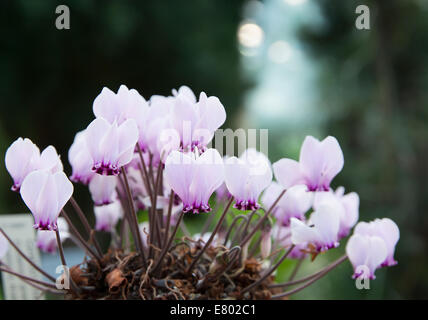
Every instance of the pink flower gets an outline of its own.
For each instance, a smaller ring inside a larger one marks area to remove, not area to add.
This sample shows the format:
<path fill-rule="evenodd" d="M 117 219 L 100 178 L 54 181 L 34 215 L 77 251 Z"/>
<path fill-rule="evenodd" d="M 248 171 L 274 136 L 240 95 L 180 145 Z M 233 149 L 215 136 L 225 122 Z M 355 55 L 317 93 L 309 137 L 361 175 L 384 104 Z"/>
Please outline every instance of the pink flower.
<path fill-rule="evenodd" d="M 310 191 L 309 193 L 306 185 L 297 185 L 288 189 L 279 201 L 273 210 L 273 214 L 283 226 L 288 226 L 292 217 L 302 220 L 305 220 L 305 213 L 311 208 L 313 200 L 313 195 Z M 284 189 L 282 186 L 275 182 L 272 182 L 270 186 L 263 192 L 262 201 L 266 210 L 270 208 Z"/>
<path fill-rule="evenodd" d="M 223 183 L 215 190 L 217 201 L 225 201 L 230 199 L 232 195 L 230 193 L 225 183 Z M 229 157 L 227 156 L 223 156 L 223 162 L 226 163 L 226 162 Z"/>
<path fill-rule="evenodd" d="M 174 106 L 173 102 L 174 98 L 170 97 L 156 96 L 152 96 L 150 100 L 150 106 L 143 126 L 140 127 L 140 138 L 139 143 L 141 148 L 145 153 L 150 152 L 153 156 L 152 162 L 157 166 L 160 161 L 164 162 L 168 154 L 173 150 L 178 150 L 180 145 L 180 138 L 177 131 L 172 128 L 171 122 L 172 110 Z"/>
<path fill-rule="evenodd" d="M 61 172 L 63 171 L 63 165 L 59 155 L 58 154 L 56 150 L 53 146 L 47 146 L 42 152 L 40 156 L 39 163 L 37 170 L 46 170 L 52 173 Z"/>
<path fill-rule="evenodd" d="M 307 243 L 309 248 L 316 252 L 321 252 L 338 246 L 338 236 L 340 220 L 340 207 L 331 202 L 322 202 L 312 214 L 308 222 L 304 222 L 295 218 L 291 218 L 291 222 L 290 226 L 291 230 L 291 239 L 292 243 L 297 245 Z"/>
<path fill-rule="evenodd" d="M 35 222 L 34 228 L 42 230 L 57 230 L 57 219 L 61 211 L 73 194 L 73 186 L 66 176 L 63 172 L 52 173 L 44 170 L 39 170 L 31 173 L 27 176 L 22 184 L 20 193 L 23 200 L 34 216 Z"/>
<path fill-rule="evenodd" d="M 272 182 L 272 172 L 269 161 L 265 155 L 253 149 L 248 149 L 239 158 L 233 157 L 227 159 L 225 163 L 225 182 L 229 191 L 236 199 L 235 208 L 242 210 L 253 210 L 259 208 L 258 199 L 261 192 Z"/>
<path fill-rule="evenodd" d="M 115 227 L 117 224 L 119 219 L 123 218 L 123 209 L 119 201 L 117 201 L 110 204 L 102 206 L 94 206 L 94 210 L 96 221 L 95 229 L 99 231 L 113 232 Z"/>
<path fill-rule="evenodd" d="M 193 92 L 188 86 L 184 85 L 177 89 L 179 90 L 173 89 L 172 92 L 174 97 L 178 97 L 176 96 L 181 95 L 188 97 L 186 98 L 193 103 L 196 103 L 197 101 L 195 94 Z"/>
<path fill-rule="evenodd" d="M 97 118 L 90 124 L 86 130 L 85 136 L 89 153 L 92 159 L 92 170 L 98 174 L 111 175 L 118 175 L 121 167 L 126 165 L 132 161 L 135 147 L 138 140 L 138 129 L 135 121 L 131 119 L 127 120 L 120 125 L 115 122 L 111 124 L 103 118 Z"/>
<path fill-rule="evenodd" d="M 106 87 L 103 88 L 101 93 L 95 98 L 93 105 L 93 111 L 96 117 L 105 119 L 112 124 L 116 122 L 119 126 L 120 125 L 129 119 L 134 119 L 138 125 L 143 122 L 148 111 L 149 107 L 145 99 L 134 89 L 129 90 L 125 85 L 121 85 L 117 93 L 116 94 Z"/>
<path fill-rule="evenodd" d="M 100 206 L 110 204 L 114 202 L 117 198 L 117 194 L 116 190 L 117 184 L 117 177 L 113 176 L 109 176 L 95 175 L 89 184 L 89 188 L 92 198 L 96 206 Z"/>
<path fill-rule="evenodd" d="M 387 247 L 384 240 L 377 236 L 372 236 L 353 233 L 349 240 L 346 247 L 346 252 L 348 257 L 354 268 L 354 273 L 353 278 L 366 278 L 375 279 L 374 271 L 383 263 L 387 257 Z"/>
<path fill-rule="evenodd" d="M 163 218 L 166 224 L 168 212 L 170 200 L 171 189 L 166 180 L 163 181 L 164 186 L 163 191 L 163 196 L 159 195 L 157 196 L 156 205 L 157 210 L 163 210 Z M 180 198 L 174 192 L 171 214 L 171 223 L 173 226 L 176 222 L 179 214 L 182 212 L 183 206 Z M 141 194 L 137 196 L 137 201 L 142 208 L 141 210 L 152 207 L 152 201 L 148 195 L 145 196 Z"/>
<path fill-rule="evenodd" d="M 195 147 L 203 151 L 214 136 L 214 132 L 226 121 L 226 113 L 223 106 L 217 97 L 212 96 L 208 97 L 204 92 L 201 92 L 198 103 L 196 100 L 192 91 L 186 87 L 182 87 L 175 94 L 174 105 L 172 109 L 171 125 L 177 132 L 180 138 L 182 150 L 191 150 Z"/>
<path fill-rule="evenodd" d="M 9 173 L 12 177 L 14 181 L 12 188 L 13 191 L 19 191 L 20 188 L 23 181 L 28 174 L 37 169 L 38 163 L 38 159 L 40 156 L 40 152 L 37 146 L 28 139 L 18 138 L 7 150 L 5 158 L 5 164 L 7 169 Z"/>
<path fill-rule="evenodd" d="M 397 264 L 397 262 L 394 258 L 395 247 L 400 237 L 399 227 L 389 218 L 384 218 L 382 219 L 376 219 L 373 221 L 368 223 L 366 222 L 361 222 L 356 225 L 354 232 L 354 234 L 358 234 L 370 236 L 376 236 L 380 238 L 385 242 L 387 250 L 387 255 L 383 261 L 381 261 L 382 267 L 387 266 L 392 266 Z"/>
<path fill-rule="evenodd" d="M 88 149 L 85 136 L 85 131 L 80 131 L 82 132 L 77 133 L 73 143 L 69 150 L 68 156 L 70 164 L 72 168 L 72 175 L 69 179 L 74 182 L 79 182 L 86 185 L 91 181 L 95 174 L 92 170 L 93 162 Z"/>
<path fill-rule="evenodd" d="M 126 167 L 127 170 L 131 169 L 139 171 L 142 166 L 142 165 L 139 153 L 137 152 L 135 152 L 131 161 Z M 150 157 L 149 153 L 145 152 L 143 152 L 143 160 L 147 167 L 149 166 L 150 161 Z"/>
<path fill-rule="evenodd" d="M 222 125 L 223 125 L 226 119 L 226 113 L 224 107 L 218 98 L 213 96 L 208 97 L 204 92 L 200 92 L 199 101 L 197 104 L 198 114 L 198 120 L 194 128 L 192 140 L 192 146 L 196 146 L 203 150 L 212 139 L 216 130 Z"/>
<path fill-rule="evenodd" d="M 146 190 L 144 182 L 142 178 L 142 174 L 140 170 L 136 170 L 132 168 L 128 168 L 127 172 L 130 189 L 131 189 L 131 193 L 136 204 L 136 209 L 141 210 L 145 210 L 146 206 L 143 200 L 146 197 L 148 197 L 148 193 Z M 127 192 L 124 189 L 123 192 Z M 156 172 L 153 173 L 156 175 Z"/>
<path fill-rule="evenodd" d="M 167 157 L 171 151 L 175 150 L 179 150 L 180 146 L 180 139 L 176 130 L 170 128 L 169 123 L 169 118 L 157 118 L 146 127 L 146 141 L 147 145 L 146 150 L 153 156 L 152 163 L 157 168 L 160 162 L 164 163 Z"/>
<path fill-rule="evenodd" d="M 5 160 L 6 167 L 14 181 L 14 185 L 12 186 L 12 190 L 18 192 L 20 189 L 22 183 L 28 174 L 36 170 L 46 170 L 53 173 L 63 171 L 63 166 L 54 146 L 48 146 L 40 155 L 40 151 L 38 147 L 28 139 L 19 138 L 9 147 L 6 153 Z"/>
<path fill-rule="evenodd" d="M 353 226 L 357 223 L 359 215 L 359 197 L 357 193 L 353 192 L 344 195 L 344 187 L 339 187 L 334 193 L 332 190 L 329 192 L 316 192 L 314 202 L 314 209 L 316 210 L 317 206 L 323 202 L 335 202 L 335 204 L 340 210 L 340 220 L 339 235 L 339 239 L 346 237 L 349 233 Z"/>
<path fill-rule="evenodd" d="M 275 243 L 284 248 L 290 248 L 293 244 L 291 240 L 291 229 L 289 226 L 275 225 L 272 230 L 272 236 Z M 303 242 L 296 245 L 287 257 L 291 259 L 300 259 L 304 258 L 307 254 L 307 243 Z"/>
<path fill-rule="evenodd" d="M 223 160 L 217 150 L 213 149 L 209 149 L 199 156 L 194 153 L 185 154 L 177 151 L 172 151 L 166 160 L 165 169 L 165 179 L 174 192 L 179 196 L 183 203 L 183 211 L 196 213 L 203 212 L 208 212 L 211 210 L 208 201 L 213 192 L 224 182 Z"/>
<path fill-rule="evenodd" d="M 274 173 L 276 178 L 283 187 L 287 189 L 292 186 L 298 184 L 306 184 L 310 191 L 328 191 L 332 180 L 342 169 L 344 164 L 344 160 L 342 151 L 336 138 L 330 136 L 320 141 L 311 136 L 307 136 L 304 141 L 301 149 L 299 162 L 285 158 L 280 160 L 273 164 Z"/>
<path fill-rule="evenodd" d="M 179 217 L 179 216 L 183 209 L 183 206 L 181 202 L 180 204 L 176 205 L 174 205 L 172 209 L 171 216 L 170 224 L 171 226 L 175 226 L 177 224 Z M 167 212 L 165 213 L 164 214 L 164 220 L 166 224 L 167 215 Z"/>
<path fill-rule="evenodd" d="M 171 192 L 171 188 L 168 184 L 166 180 L 164 180 L 164 185 L 163 192 L 164 196 L 158 197 L 157 202 L 159 207 L 163 209 L 163 215 L 164 223 L 166 224 L 168 213 L 169 204 Z M 183 204 L 179 196 L 174 192 L 172 211 L 171 209 L 171 218 L 170 222 L 171 226 L 176 225 L 180 214 L 183 210 Z M 147 196 L 144 202 L 147 207 L 151 207 L 151 202 Z"/>
<path fill-rule="evenodd" d="M 167 131 L 171 129 L 170 120 L 170 115 L 173 104 L 173 97 L 168 97 L 156 96 L 151 98 L 149 103 L 134 89 L 129 90 L 125 85 L 121 85 L 117 94 L 105 87 L 94 101 L 93 110 L 97 118 L 102 118 L 106 120 L 111 124 L 117 123 L 119 125 L 123 124 L 126 120 L 133 119 L 137 126 L 139 134 L 138 142 L 141 148 L 144 152 L 150 151 L 155 159 L 151 160 L 156 164 L 160 161 L 163 153 L 166 155 L 173 149 L 178 149 L 179 145 L 179 138 L 174 130 L 173 142 L 170 146 L 170 132 Z"/>
<path fill-rule="evenodd" d="M 44 252 L 49 253 L 55 253 L 58 247 L 57 245 L 57 241 L 55 232 L 48 230 L 38 230 L 37 235 L 36 246 Z M 70 237 L 68 225 L 64 218 L 60 217 L 57 221 L 58 229 L 60 233 L 60 237 L 62 242 L 63 242 Z"/>
<path fill-rule="evenodd" d="M 225 183 L 222 183 L 219 188 L 216 189 L 216 194 L 218 201 L 223 201 L 229 199 L 230 199 L 231 195 L 228 190 Z"/>

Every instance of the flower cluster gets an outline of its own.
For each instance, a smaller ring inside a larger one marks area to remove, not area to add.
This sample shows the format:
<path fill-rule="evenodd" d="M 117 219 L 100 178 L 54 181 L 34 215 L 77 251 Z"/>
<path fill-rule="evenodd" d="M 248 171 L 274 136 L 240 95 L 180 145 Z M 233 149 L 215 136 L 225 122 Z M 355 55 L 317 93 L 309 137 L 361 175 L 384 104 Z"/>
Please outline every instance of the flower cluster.
<path fill-rule="evenodd" d="M 336 265 L 348 258 L 354 267 L 354 277 L 374 278 L 375 269 L 396 264 L 394 252 L 399 236 L 398 226 L 391 220 L 386 218 L 367 223 L 359 221 L 359 195 L 354 192 L 345 194 L 344 187 L 331 188 L 332 181 L 344 166 L 344 157 L 337 139 L 330 136 L 321 141 L 311 136 L 306 137 L 301 148 L 299 161 L 285 158 L 271 164 L 267 156 L 251 148 L 237 157 L 232 155 L 223 157 L 217 150 L 209 147 L 215 132 L 226 120 L 226 111 L 218 98 L 201 92 L 198 99 L 191 89 L 185 86 L 173 91 L 171 96 L 153 96 L 147 101 L 135 90 L 122 85 L 116 93 L 105 87 L 93 102 L 93 111 L 95 118 L 84 130 L 77 133 L 67 156 L 72 169 L 70 180 L 88 186 L 94 204 L 95 226 L 91 227 L 85 215 L 73 197 L 73 185 L 64 173 L 62 163 L 54 147 L 50 146 L 40 153 L 39 149 L 31 140 L 19 138 L 6 151 L 6 167 L 13 179 L 12 190 L 18 192 L 33 215 L 38 233 L 37 247 L 47 252 L 55 252 L 58 248 L 64 262 L 61 241 L 70 238 L 82 247 L 89 256 L 101 266 L 106 260 L 96 237 L 96 232 L 109 232 L 112 237 L 111 251 L 126 252 L 125 246 L 131 249 L 127 232 L 132 234 L 136 251 L 147 274 L 160 276 L 171 258 L 176 234 L 181 227 L 195 255 L 184 262 L 185 270 L 173 272 L 188 277 L 196 267 L 202 275 L 195 290 L 202 290 L 215 273 L 219 278 L 228 271 L 234 277 L 244 271 L 247 259 L 256 257 L 265 270 L 264 274 L 251 284 L 238 290 L 237 297 L 246 298 L 245 294 L 263 284 L 285 258 L 304 260 L 309 254 L 314 259 L 319 254 L 338 247 L 341 240 L 353 233 L 346 246 L 346 256 L 338 261 Z M 183 217 L 187 213 L 204 214 L 210 215 L 203 230 L 192 237 L 187 231 Z M 87 240 L 72 223 L 64 208 L 69 201 L 86 229 Z M 82 289 L 75 285 L 72 289 L 74 295 L 82 294 Z M 7 241 L 0 240 L 0 253 L 4 252 Z M 312 281 L 328 271 L 323 271 L 307 279 Z M 282 250 L 286 252 L 275 262 L 276 254 Z M 201 263 L 210 263 L 209 268 L 198 268 Z M 278 298 L 291 294 L 286 292 L 272 296 Z M 216 218 L 215 228 L 208 229 Z M 210 261 L 208 252 L 216 255 Z"/>
<path fill-rule="evenodd" d="M 61 160 L 53 146 L 49 146 L 41 153 L 36 145 L 29 139 L 18 138 L 8 149 L 5 158 L 6 167 L 12 177 L 14 182 L 11 190 L 19 192 L 23 200 L 34 215 L 35 223 L 35 228 L 42 230 L 57 230 L 57 219 L 62 209 L 72 196 L 73 192 L 73 186 L 63 171 L 63 166 Z"/>

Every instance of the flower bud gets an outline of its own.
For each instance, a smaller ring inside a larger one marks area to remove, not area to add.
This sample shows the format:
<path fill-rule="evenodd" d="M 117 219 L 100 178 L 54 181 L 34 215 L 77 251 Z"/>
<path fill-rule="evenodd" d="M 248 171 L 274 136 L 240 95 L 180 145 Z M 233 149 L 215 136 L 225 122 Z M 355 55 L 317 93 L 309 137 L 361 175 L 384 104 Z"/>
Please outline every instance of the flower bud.
<path fill-rule="evenodd" d="M 265 259 L 270 255 L 271 251 L 272 244 L 271 237 L 271 228 L 270 226 L 264 230 L 263 231 L 261 237 L 260 250 L 262 258 Z"/>

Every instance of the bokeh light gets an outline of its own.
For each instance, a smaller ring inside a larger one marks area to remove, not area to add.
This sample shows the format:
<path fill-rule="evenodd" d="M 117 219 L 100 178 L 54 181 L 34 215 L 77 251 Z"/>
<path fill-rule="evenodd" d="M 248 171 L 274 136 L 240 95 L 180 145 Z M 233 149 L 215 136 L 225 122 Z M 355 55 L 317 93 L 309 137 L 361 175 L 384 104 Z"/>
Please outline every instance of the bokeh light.
<path fill-rule="evenodd" d="M 287 4 L 295 6 L 298 5 L 304 4 L 307 1 L 305 0 L 284 0 Z"/>
<path fill-rule="evenodd" d="M 292 55 L 292 49 L 289 43 L 280 40 L 273 43 L 269 46 L 268 52 L 268 56 L 269 58 L 272 62 L 280 64 L 289 61 Z"/>
<path fill-rule="evenodd" d="M 255 48 L 259 47 L 262 43 L 264 38 L 264 33 L 261 27 L 255 23 L 251 22 L 246 22 L 242 24 L 241 25 L 238 30 L 238 40 L 241 45 L 245 47 L 251 48 Z"/>

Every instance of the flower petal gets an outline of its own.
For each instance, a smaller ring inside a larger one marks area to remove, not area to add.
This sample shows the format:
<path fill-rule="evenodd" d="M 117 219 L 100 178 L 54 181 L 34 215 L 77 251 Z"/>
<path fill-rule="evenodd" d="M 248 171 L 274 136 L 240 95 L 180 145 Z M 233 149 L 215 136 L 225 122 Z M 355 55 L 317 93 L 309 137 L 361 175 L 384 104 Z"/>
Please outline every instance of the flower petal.
<path fill-rule="evenodd" d="M 366 278 L 375 279 L 374 272 L 386 258 L 387 254 L 387 250 L 385 242 L 380 237 L 358 234 L 354 234 L 349 240 L 346 247 L 346 252 L 355 270 L 354 278 L 362 276 Z M 364 267 L 366 268 L 369 274 L 360 274 L 364 271 Z"/>
<path fill-rule="evenodd" d="M 301 165 L 301 169 L 307 180 L 307 184 L 311 191 L 316 190 L 319 186 L 324 163 L 324 156 L 322 150 L 320 141 L 311 136 L 307 136 L 304 141 L 301 148 L 299 161 Z"/>
<path fill-rule="evenodd" d="M 231 157 L 226 160 L 224 168 L 225 172 L 225 181 L 228 191 L 238 200 L 245 200 L 246 194 L 245 190 L 247 182 L 249 177 L 249 173 L 250 169 L 245 163 L 245 162 L 235 157 Z"/>
<path fill-rule="evenodd" d="M 200 157 L 196 159 L 195 164 L 195 169 L 194 178 L 191 185 L 191 192 L 196 195 L 197 203 L 201 205 L 208 205 L 208 201 L 213 192 L 224 182 L 224 171 L 223 160 L 219 153 L 216 149 L 207 149 Z"/>
<path fill-rule="evenodd" d="M 33 171 L 37 169 L 39 162 L 40 152 L 38 148 L 31 140 L 19 138 L 12 143 L 6 152 L 5 159 L 5 165 L 7 170 L 13 179 L 14 181 L 14 186 L 11 188 L 15 191 L 18 191 L 23 181 L 28 174 Z"/>
<path fill-rule="evenodd" d="M 93 163 L 92 159 L 90 155 L 87 147 L 85 135 L 85 131 L 81 131 L 76 134 L 74 141 L 72 145 L 69 150 L 68 155 L 69 162 L 72 168 L 72 175 L 70 179 L 75 182 L 80 182 L 84 184 L 88 184 L 94 175 L 93 170 L 92 172 Z"/>
<path fill-rule="evenodd" d="M 300 168 L 300 164 L 296 161 L 291 159 L 283 158 L 285 159 L 281 159 L 273 164 L 273 169 L 275 176 L 276 180 L 286 189 L 287 189 L 297 184 L 301 184 L 305 182 L 303 175 Z"/>
<path fill-rule="evenodd" d="M 94 211 L 96 218 L 96 224 L 95 229 L 101 231 L 112 232 L 117 224 L 119 219 L 123 217 L 123 209 L 120 202 L 116 201 L 108 205 L 100 206 L 95 206 Z"/>
<path fill-rule="evenodd" d="M 106 120 L 111 123 L 118 120 L 118 115 L 120 111 L 116 95 L 113 91 L 106 87 L 104 87 L 99 95 L 95 99 L 93 103 L 93 109 L 94 115 L 98 118 L 102 118 Z"/>
<path fill-rule="evenodd" d="M 110 129 L 110 125 L 107 120 L 101 118 L 97 118 L 90 123 L 86 130 L 85 137 L 88 150 L 93 160 L 94 165 L 96 163 L 102 162 L 103 156 L 100 151 L 100 144 L 102 140 L 105 135 Z"/>
<path fill-rule="evenodd" d="M 89 189 L 93 200 L 95 205 L 98 206 L 105 205 L 109 204 L 113 202 L 117 199 L 116 186 L 117 188 L 117 177 L 113 176 L 109 176 L 95 175 L 89 184 Z"/>
<path fill-rule="evenodd" d="M 399 229 L 395 222 L 388 218 L 384 218 L 375 220 L 375 224 L 377 222 L 378 234 L 385 242 L 387 247 L 388 253 L 387 261 L 385 261 L 384 266 L 391 266 L 397 264 L 394 258 L 395 247 L 400 237 Z"/>
<path fill-rule="evenodd" d="M 322 244 L 328 247 L 334 247 L 338 245 L 337 241 L 340 223 L 340 219 L 341 213 L 342 208 L 336 203 L 328 202 L 322 202 L 318 207 L 312 214 L 310 220 L 315 226 L 319 233 L 321 238 Z"/>
<path fill-rule="evenodd" d="M 277 208 L 277 212 L 276 217 L 280 220 L 283 225 L 288 225 L 292 216 L 298 219 L 303 220 L 307 211 L 311 208 L 313 201 L 313 193 L 309 192 L 306 185 L 295 185 L 287 190 L 283 196 L 278 203 Z"/>
<path fill-rule="evenodd" d="M 63 171 L 63 165 L 59 155 L 58 154 L 56 150 L 53 146 L 47 146 L 49 147 L 45 148 L 41 154 L 40 158 L 40 162 L 39 169 L 50 170 L 52 173 L 59 172 Z"/>
<path fill-rule="evenodd" d="M 199 121 L 196 128 L 205 128 L 212 132 L 212 133 L 222 125 L 223 125 L 226 119 L 226 112 L 224 107 L 218 98 L 214 96 L 207 97 L 207 95 L 202 91 L 197 106 L 199 110 Z"/>
<path fill-rule="evenodd" d="M 35 219 L 35 224 L 38 225 L 38 228 L 51 230 L 56 228 L 56 219 L 59 213 L 58 208 L 58 191 L 56 187 L 55 180 L 52 174 L 47 173 L 47 177 L 46 181 L 44 185 L 40 186 L 40 190 L 36 202 L 36 210 L 33 214 Z M 25 180 L 32 178 L 31 173 Z"/>
<path fill-rule="evenodd" d="M 164 173 L 166 181 L 168 184 L 187 206 L 190 198 L 189 190 L 195 173 L 194 168 L 194 164 L 195 160 L 190 156 L 180 152 L 176 151 L 172 151 L 166 160 Z"/>
<path fill-rule="evenodd" d="M 352 192 L 345 195 L 341 198 L 342 204 L 344 205 L 346 212 L 346 217 L 343 224 L 349 228 L 352 228 L 356 223 L 358 221 L 359 215 L 359 197 L 357 193 L 353 192 Z"/>
<path fill-rule="evenodd" d="M 28 207 L 34 216 L 38 218 L 39 211 L 38 210 L 38 204 L 39 194 L 46 184 L 49 178 L 49 174 L 44 171 L 34 171 L 28 175 L 22 184 L 20 192 L 22 198 L 27 207 Z"/>
<path fill-rule="evenodd" d="M 178 91 L 175 89 L 172 90 L 173 95 L 176 96 L 181 95 L 179 94 L 186 96 L 187 99 L 193 103 L 196 103 L 196 97 L 192 90 L 187 86 L 185 84 L 178 89 Z"/>
<path fill-rule="evenodd" d="M 326 137 L 321 143 L 321 147 L 323 155 L 324 161 L 322 170 L 323 176 L 323 180 L 322 178 L 324 188 L 326 189 L 329 187 L 330 183 L 335 176 L 343 169 L 344 163 L 344 158 L 343 153 L 338 142 L 336 138 L 331 136 Z"/>
<path fill-rule="evenodd" d="M 291 240 L 293 244 L 297 245 L 301 244 L 310 243 L 318 240 L 318 234 L 316 230 L 314 228 L 310 227 L 304 222 L 293 217 L 290 220 Z"/>
<path fill-rule="evenodd" d="M 259 152 L 252 148 L 248 148 L 240 157 L 240 159 L 246 162 L 246 163 L 249 168 L 249 177 L 247 185 L 247 196 L 250 198 L 246 200 L 252 200 L 256 202 L 261 192 L 270 185 L 273 176 L 271 167 L 270 162 L 266 156 L 263 153 Z"/>
<path fill-rule="evenodd" d="M 69 180 L 66 175 L 62 172 L 58 172 L 53 175 L 55 182 L 58 197 L 57 198 L 57 211 L 54 216 L 55 222 L 60 212 L 68 201 L 69 201 L 74 191 L 74 189 L 73 185 Z"/>
<path fill-rule="evenodd" d="M 193 131 L 196 125 L 198 119 L 195 104 L 190 101 L 185 95 L 179 94 L 175 100 L 174 106 L 172 109 L 172 116 L 171 120 L 173 128 L 177 131 L 181 138 L 182 144 L 184 148 L 188 147 L 191 143 Z"/>

